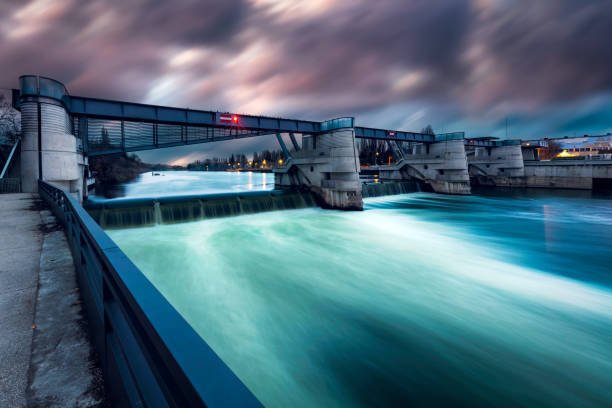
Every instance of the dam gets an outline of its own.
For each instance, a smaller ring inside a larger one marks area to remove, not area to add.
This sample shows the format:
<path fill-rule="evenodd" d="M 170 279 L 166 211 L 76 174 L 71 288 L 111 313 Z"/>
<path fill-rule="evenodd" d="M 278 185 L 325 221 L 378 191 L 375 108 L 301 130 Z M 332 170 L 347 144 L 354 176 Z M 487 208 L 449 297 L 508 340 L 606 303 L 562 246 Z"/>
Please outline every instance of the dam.
<path fill-rule="evenodd" d="M 612 215 L 609 190 L 596 188 L 611 176 L 609 160 L 543 161 L 522 141 L 473 140 L 458 132 L 437 135 L 360 127 L 352 117 L 313 121 L 192 110 L 71 96 L 61 83 L 44 77 L 24 76 L 18 95 L 23 124 L 19 161 L 21 190 L 40 195 L 62 227 L 71 253 L 93 348 L 98 352 L 109 400 L 116 406 L 268 406 L 409 406 L 413 405 L 604 406 L 612 399 L 612 283 L 609 272 Z M 145 173 L 124 187 L 125 197 L 110 199 L 88 194 L 89 157 L 191 144 L 217 142 L 275 134 L 288 160 L 273 173 L 163 172 L 158 178 Z M 396 157 L 386 165 L 363 167 L 355 145 L 361 139 L 379 140 L 393 147 Z M 376 176 L 377 183 L 362 183 L 365 175 Z M 287 147 L 281 134 L 291 137 Z"/>

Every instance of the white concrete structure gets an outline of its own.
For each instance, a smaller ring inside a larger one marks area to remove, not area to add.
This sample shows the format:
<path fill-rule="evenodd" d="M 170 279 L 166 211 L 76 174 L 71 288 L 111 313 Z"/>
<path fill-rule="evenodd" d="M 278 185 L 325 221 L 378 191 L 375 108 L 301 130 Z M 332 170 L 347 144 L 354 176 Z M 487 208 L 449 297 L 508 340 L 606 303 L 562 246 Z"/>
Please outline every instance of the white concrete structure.
<path fill-rule="evenodd" d="M 548 188 L 587 189 L 593 189 L 595 183 L 607 180 L 612 180 L 612 160 L 560 160 L 556 161 L 525 161 L 525 184 L 527 187 Z"/>
<path fill-rule="evenodd" d="M 299 186 L 304 186 L 313 192 L 322 207 L 347 210 L 363 210 L 363 204 L 359 174 L 359 160 L 353 128 L 344 128 L 317 135 L 305 135 L 302 140 L 302 149 L 294 153 L 292 158 L 287 161 L 285 168 L 275 170 L 275 188 L 285 188 Z"/>
<path fill-rule="evenodd" d="M 520 143 L 513 145 L 486 147 L 478 147 L 468 150 L 467 154 L 469 174 L 473 182 L 481 185 L 502 186 L 523 186 L 525 183 L 525 171 L 523 161 L 523 156 Z"/>
<path fill-rule="evenodd" d="M 427 184 L 437 193 L 465 195 L 471 192 L 464 143 L 464 139 L 437 142 L 428 145 L 420 144 L 413 147 L 411 154 L 406 155 L 395 164 L 390 166 L 381 166 L 377 167 L 380 180 L 406 180 L 412 178 L 419 180 Z"/>
<path fill-rule="evenodd" d="M 23 192 L 38 192 L 37 182 L 39 178 L 58 186 L 74 194 L 80 201 L 87 195 L 87 189 L 84 183 L 85 169 L 87 165 L 87 159 L 78 147 L 78 142 L 73 133 L 72 119 L 62 102 L 60 93 L 57 98 L 38 95 L 23 95 L 20 102 L 22 126 L 21 157 L 21 183 Z M 63 85 L 58 83 L 57 88 L 64 90 Z"/>

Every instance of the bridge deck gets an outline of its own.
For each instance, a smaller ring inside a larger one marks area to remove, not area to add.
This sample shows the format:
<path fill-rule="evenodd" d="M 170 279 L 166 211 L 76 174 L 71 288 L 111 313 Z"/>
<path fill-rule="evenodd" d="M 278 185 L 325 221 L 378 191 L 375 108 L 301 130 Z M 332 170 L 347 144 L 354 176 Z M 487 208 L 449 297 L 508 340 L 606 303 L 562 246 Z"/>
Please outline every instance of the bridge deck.
<path fill-rule="evenodd" d="M 431 143 L 465 137 L 462 132 L 435 135 L 395 130 L 355 127 L 354 117 L 345 117 L 324 121 L 278 118 L 264 116 L 190 109 L 93 98 L 70 95 L 64 85 L 52 79 L 30 75 L 20 76 L 20 89 L 13 92 L 14 99 L 19 95 L 19 103 L 37 101 L 42 97 L 48 102 L 63 106 L 70 114 L 70 123 L 66 124 L 67 130 L 73 133 L 79 139 L 82 150 L 91 156 L 143 150 L 258 136 L 269 134 L 290 133 L 313 134 L 341 128 L 354 128 L 356 138 L 374 139 L 403 142 Z"/>
<path fill-rule="evenodd" d="M 73 262 L 63 231 L 56 228 L 54 217 L 47 211 L 38 209 L 38 196 L 31 194 L 2 194 L 0 198 L 0 241 L 3 245 L 0 249 L 0 334 L 0 407 L 42 406 L 53 400 L 59 406 L 98 406 L 102 401 L 101 378 L 95 368 L 95 362 L 90 361 L 91 350 L 86 333 L 82 327 L 81 309 L 78 292 L 74 290 L 76 286 Z"/>

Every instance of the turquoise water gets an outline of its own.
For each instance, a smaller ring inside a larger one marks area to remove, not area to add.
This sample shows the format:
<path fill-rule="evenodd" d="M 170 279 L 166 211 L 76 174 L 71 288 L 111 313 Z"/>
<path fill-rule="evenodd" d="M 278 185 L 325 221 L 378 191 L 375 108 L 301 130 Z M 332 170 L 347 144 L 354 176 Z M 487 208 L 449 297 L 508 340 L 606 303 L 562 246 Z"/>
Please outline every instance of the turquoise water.
<path fill-rule="evenodd" d="M 111 191 L 113 198 L 152 198 L 194 194 L 207 194 L 270 190 L 274 188 L 274 175 L 270 173 L 246 172 L 209 172 L 187 171 L 159 171 L 142 173 L 135 181 L 118 186 Z M 101 195 L 92 194 L 88 199 L 95 202 L 110 200 Z"/>
<path fill-rule="evenodd" d="M 364 212 L 344 212 L 310 209 L 274 212 L 180 224 L 109 231 L 110 235 L 145 274 L 267 407 L 452 406 L 611 406 L 612 395 L 612 201 L 582 193 L 546 191 L 484 192 L 469 197 L 447 196 L 419 193 L 366 200 Z"/>

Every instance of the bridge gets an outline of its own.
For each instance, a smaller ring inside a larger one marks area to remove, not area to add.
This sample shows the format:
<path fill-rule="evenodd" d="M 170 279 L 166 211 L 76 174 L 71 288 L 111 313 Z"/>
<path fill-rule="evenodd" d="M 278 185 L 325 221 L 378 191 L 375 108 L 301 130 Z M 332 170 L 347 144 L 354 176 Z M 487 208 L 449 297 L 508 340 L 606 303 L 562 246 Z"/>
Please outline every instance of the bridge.
<path fill-rule="evenodd" d="M 356 138 L 364 138 L 429 143 L 434 143 L 436 139 L 433 135 L 393 130 L 355 127 L 353 118 L 336 119 L 322 122 L 190 109 L 108 100 L 70 95 L 63 84 L 50 78 L 29 75 L 20 77 L 20 89 L 15 91 L 18 101 L 17 108 L 35 101 L 57 105 L 65 109 L 68 115 L 66 127 L 79 141 L 79 148 L 89 156 L 93 156 L 164 148 L 184 145 L 213 142 L 281 133 L 316 134 L 342 127 L 354 127 Z"/>

